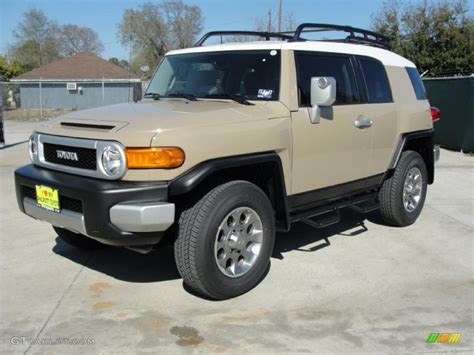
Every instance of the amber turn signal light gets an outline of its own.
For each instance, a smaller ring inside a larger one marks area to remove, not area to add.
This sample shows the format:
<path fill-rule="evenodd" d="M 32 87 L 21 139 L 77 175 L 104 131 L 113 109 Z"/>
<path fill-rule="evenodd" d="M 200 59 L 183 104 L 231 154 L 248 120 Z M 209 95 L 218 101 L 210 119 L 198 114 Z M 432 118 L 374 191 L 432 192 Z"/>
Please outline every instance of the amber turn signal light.
<path fill-rule="evenodd" d="M 126 148 L 125 152 L 127 160 L 127 165 L 129 169 L 159 168 L 175 168 L 180 166 L 184 163 L 185 157 L 184 151 L 177 147 L 153 147 L 151 148 Z"/>

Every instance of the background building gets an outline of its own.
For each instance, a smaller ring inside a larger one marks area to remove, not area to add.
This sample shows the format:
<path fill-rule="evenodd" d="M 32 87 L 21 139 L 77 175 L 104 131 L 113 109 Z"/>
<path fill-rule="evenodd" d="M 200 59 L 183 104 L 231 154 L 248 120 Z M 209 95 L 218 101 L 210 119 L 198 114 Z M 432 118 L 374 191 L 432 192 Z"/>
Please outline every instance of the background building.
<path fill-rule="evenodd" d="M 19 84 L 20 90 L 20 107 L 24 109 L 83 109 L 107 105 L 140 100 L 142 95 L 142 87 L 140 79 L 135 75 L 120 67 L 89 52 L 84 52 L 67 58 L 56 61 L 11 79 L 11 82 Z"/>

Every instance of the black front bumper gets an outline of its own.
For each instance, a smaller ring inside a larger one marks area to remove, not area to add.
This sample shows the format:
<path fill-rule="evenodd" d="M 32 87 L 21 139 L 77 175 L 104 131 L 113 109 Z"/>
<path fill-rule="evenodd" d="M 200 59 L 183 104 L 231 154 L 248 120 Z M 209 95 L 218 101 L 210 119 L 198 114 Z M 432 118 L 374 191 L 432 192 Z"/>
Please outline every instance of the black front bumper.
<path fill-rule="evenodd" d="M 42 168 L 30 164 L 19 168 L 15 172 L 15 181 L 17 200 L 20 210 L 25 213 L 24 198 L 35 199 L 35 185 L 45 185 L 59 190 L 61 208 L 84 215 L 84 223 L 87 236 L 106 244 L 121 246 L 129 246 L 152 245 L 158 243 L 162 237 L 163 232 L 141 233 L 134 233 L 122 231 L 111 223 L 109 211 L 111 207 L 118 204 L 163 201 L 167 201 L 168 195 L 168 186 L 166 182 L 141 182 L 119 181 L 108 181 L 68 174 Z"/>

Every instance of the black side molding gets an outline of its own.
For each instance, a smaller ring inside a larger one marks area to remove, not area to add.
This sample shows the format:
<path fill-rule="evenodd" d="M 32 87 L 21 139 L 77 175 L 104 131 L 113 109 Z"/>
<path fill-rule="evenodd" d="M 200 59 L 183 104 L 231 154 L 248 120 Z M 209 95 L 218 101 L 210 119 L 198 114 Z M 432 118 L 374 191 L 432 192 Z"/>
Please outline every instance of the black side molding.
<path fill-rule="evenodd" d="M 378 188 L 382 180 L 384 174 L 380 174 L 352 181 L 340 184 L 318 189 L 292 195 L 288 196 L 290 211 L 290 217 L 293 221 L 293 215 L 305 210 L 309 210 L 333 203 L 335 201 L 349 198 Z"/>

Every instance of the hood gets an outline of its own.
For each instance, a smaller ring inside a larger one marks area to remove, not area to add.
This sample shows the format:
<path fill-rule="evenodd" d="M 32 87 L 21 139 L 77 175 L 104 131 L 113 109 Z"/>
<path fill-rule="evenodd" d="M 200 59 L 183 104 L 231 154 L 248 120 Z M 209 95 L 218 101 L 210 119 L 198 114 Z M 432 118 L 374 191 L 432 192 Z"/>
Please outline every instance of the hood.
<path fill-rule="evenodd" d="M 37 131 L 41 133 L 82 138 L 109 140 L 116 140 L 127 146 L 148 146 L 156 134 L 183 128 L 212 126 L 233 124 L 256 120 L 266 120 L 281 117 L 288 116 L 288 109 L 278 101 L 266 101 L 258 102 L 254 105 L 244 105 L 226 100 L 209 100 L 189 101 L 182 99 L 163 99 L 157 101 L 147 100 L 137 103 L 127 103 L 74 112 L 65 115 L 43 124 Z"/>

